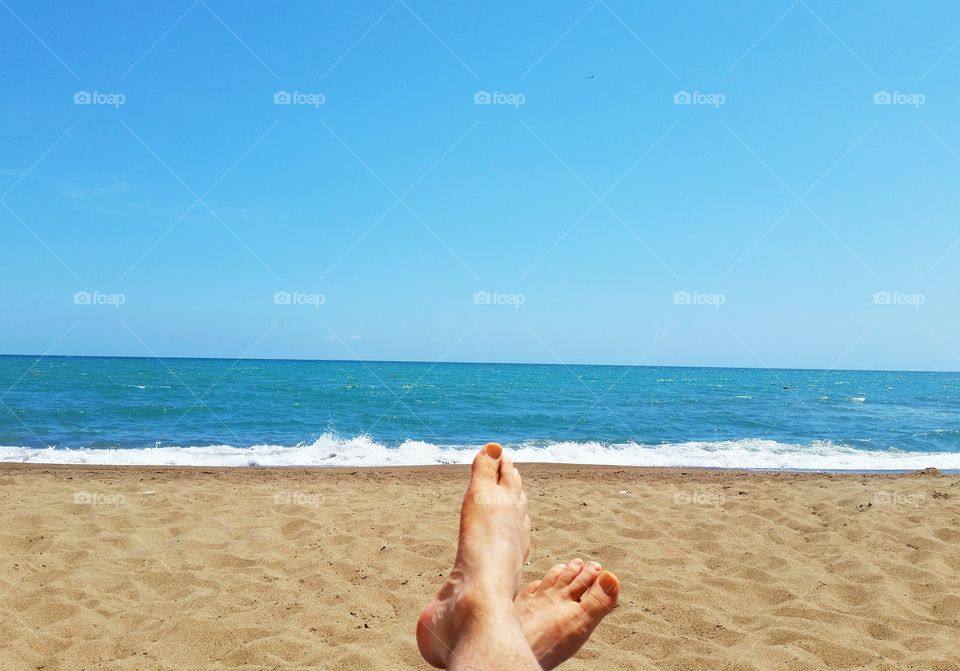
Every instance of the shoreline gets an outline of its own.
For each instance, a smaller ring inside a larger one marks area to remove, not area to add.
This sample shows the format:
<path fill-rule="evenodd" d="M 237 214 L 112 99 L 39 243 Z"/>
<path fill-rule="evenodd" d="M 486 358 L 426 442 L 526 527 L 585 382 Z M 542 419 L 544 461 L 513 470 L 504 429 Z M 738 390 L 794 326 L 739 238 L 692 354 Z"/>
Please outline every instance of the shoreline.
<path fill-rule="evenodd" d="M 240 466 L 164 464 L 160 465 L 140 464 L 72 464 L 33 462 L 0 462 L 0 476 L 16 469 L 66 471 L 74 469 L 80 471 L 159 471 L 215 473 L 220 472 L 283 472 L 302 471 L 309 473 L 356 471 L 368 472 L 441 471 L 463 470 L 468 468 L 468 464 L 461 463 L 447 464 L 375 465 L 300 465 Z M 566 471 L 573 470 L 612 471 L 627 471 L 639 474 L 659 475 L 673 473 L 685 476 L 695 473 L 726 475 L 771 475 L 875 477 L 932 476 L 960 476 L 960 469 L 939 469 L 933 466 L 920 469 L 883 470 L 833 469 L 740 468 L 704 466 L 647 466 L 514 461 L 516 465 L 525 469 Z"/>

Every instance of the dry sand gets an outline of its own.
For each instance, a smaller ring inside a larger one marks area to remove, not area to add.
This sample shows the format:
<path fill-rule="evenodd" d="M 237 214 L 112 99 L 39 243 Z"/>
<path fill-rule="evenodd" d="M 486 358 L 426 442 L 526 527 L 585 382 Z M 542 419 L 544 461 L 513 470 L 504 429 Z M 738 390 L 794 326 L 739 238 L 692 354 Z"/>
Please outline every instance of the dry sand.
<path fill-rule="evenodd" d="M 466 467 L 325 470 L 60 467 L 7 465 L 0 469 L 0 670 L 165 669 L 424 669 L 413 638 L 414 620 L 447 571 L 453 556 L 458 505 L 465 483 Z M 618 574 L 624 587 L 620 605 L 566 669 L 645 669 L 684 670 L 873 669 L 960 670 L 960 476 L 924 473 L 905 476 L 780 474 L 522 465 L 535 530 L 526 580 L 534 579 L 556 562 L 578 556 L 597 560 Z M 95 503 L 74 503 L 82 491 L 91 494 Z"/>

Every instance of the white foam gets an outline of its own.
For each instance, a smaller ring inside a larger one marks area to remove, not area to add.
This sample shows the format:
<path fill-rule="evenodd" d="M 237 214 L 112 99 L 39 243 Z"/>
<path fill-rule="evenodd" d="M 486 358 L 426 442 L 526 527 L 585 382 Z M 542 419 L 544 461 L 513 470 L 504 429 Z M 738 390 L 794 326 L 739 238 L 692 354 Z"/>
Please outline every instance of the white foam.
<path fill-rule="evenodd" d="M 960 470 L 960 452 L 909 452 L 894 450 L 861 450 L 823 440 L 803 445 L 756 439 L 726 441 L 690 442 L 649 445 L 633 443 L 605 444 L 598 442 L 532 442 L 506 446 L 515 461 L 579 464 L 793 470 L 852 470 L 856 471 L 911 470 L 934 467 L 944 470 Z M 312 443 L 294 446 L 262 445 L 239 447 L 224 445 L 179 447 L 169 446 L 134 449 L 79 449 L 0 447 L 0 462 L 60 464 L 225 466 L 232 467 L 263 466 L 388 466 L 469 463 L 479 446 L 445 446 L 417 441 L 407 441 L 396 447 L 388 447 L 363 436 L 347 439 L 325 434 Z"/>

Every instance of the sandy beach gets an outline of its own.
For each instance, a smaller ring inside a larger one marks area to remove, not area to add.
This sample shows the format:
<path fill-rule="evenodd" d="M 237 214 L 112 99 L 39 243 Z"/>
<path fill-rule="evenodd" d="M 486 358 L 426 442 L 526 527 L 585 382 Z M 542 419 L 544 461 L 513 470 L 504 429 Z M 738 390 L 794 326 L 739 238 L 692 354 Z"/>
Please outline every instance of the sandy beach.
<path fill-rule="evenodd" d="M 0 664 L 4 671 L 106 669 L 425 669 L 412 636 L 415 618 L 451 565 L 465 466 L 389 469 L 225 469 L 3 465 L 0 469 Z M 537 578 L 554 563 L 577 556 L 597 560 L 621 577 L 621 602 L 567 669 L 757 670 L 842 669 L 960 670 L 960 476 L 926 472 L 900 476 L 799 474 L 533 465 L 522 465 L 533 522 L 533 548 L 524 581 Z"/>

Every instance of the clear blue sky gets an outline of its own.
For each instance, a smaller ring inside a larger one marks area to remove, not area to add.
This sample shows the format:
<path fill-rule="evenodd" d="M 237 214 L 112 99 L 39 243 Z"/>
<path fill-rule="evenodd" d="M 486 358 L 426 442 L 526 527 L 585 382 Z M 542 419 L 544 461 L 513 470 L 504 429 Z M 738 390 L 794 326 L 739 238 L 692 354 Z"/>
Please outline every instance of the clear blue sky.
<path fill-rule="evenodd" d="M 629 2 L 455 3 L 418 0 L 337 3 L 182 1 L 158 3 L 1 1 L 2 93 L 0 146 L 0 353 L 331 358 L 921 369 L 960 369 L 960 94 L 960 6 L 952 2 Z M 297 104 L 274 104 L 280 91 L 300 94 Z M 491 104 L 474 104 L 480 91 L 500 93 Z M 76 292 L 89 292 L 92 304 L 74 303 Z M 274 301 L 285 290 L 295 305 Z M 473 299 L 486 290 L 492 304 Z"/>

